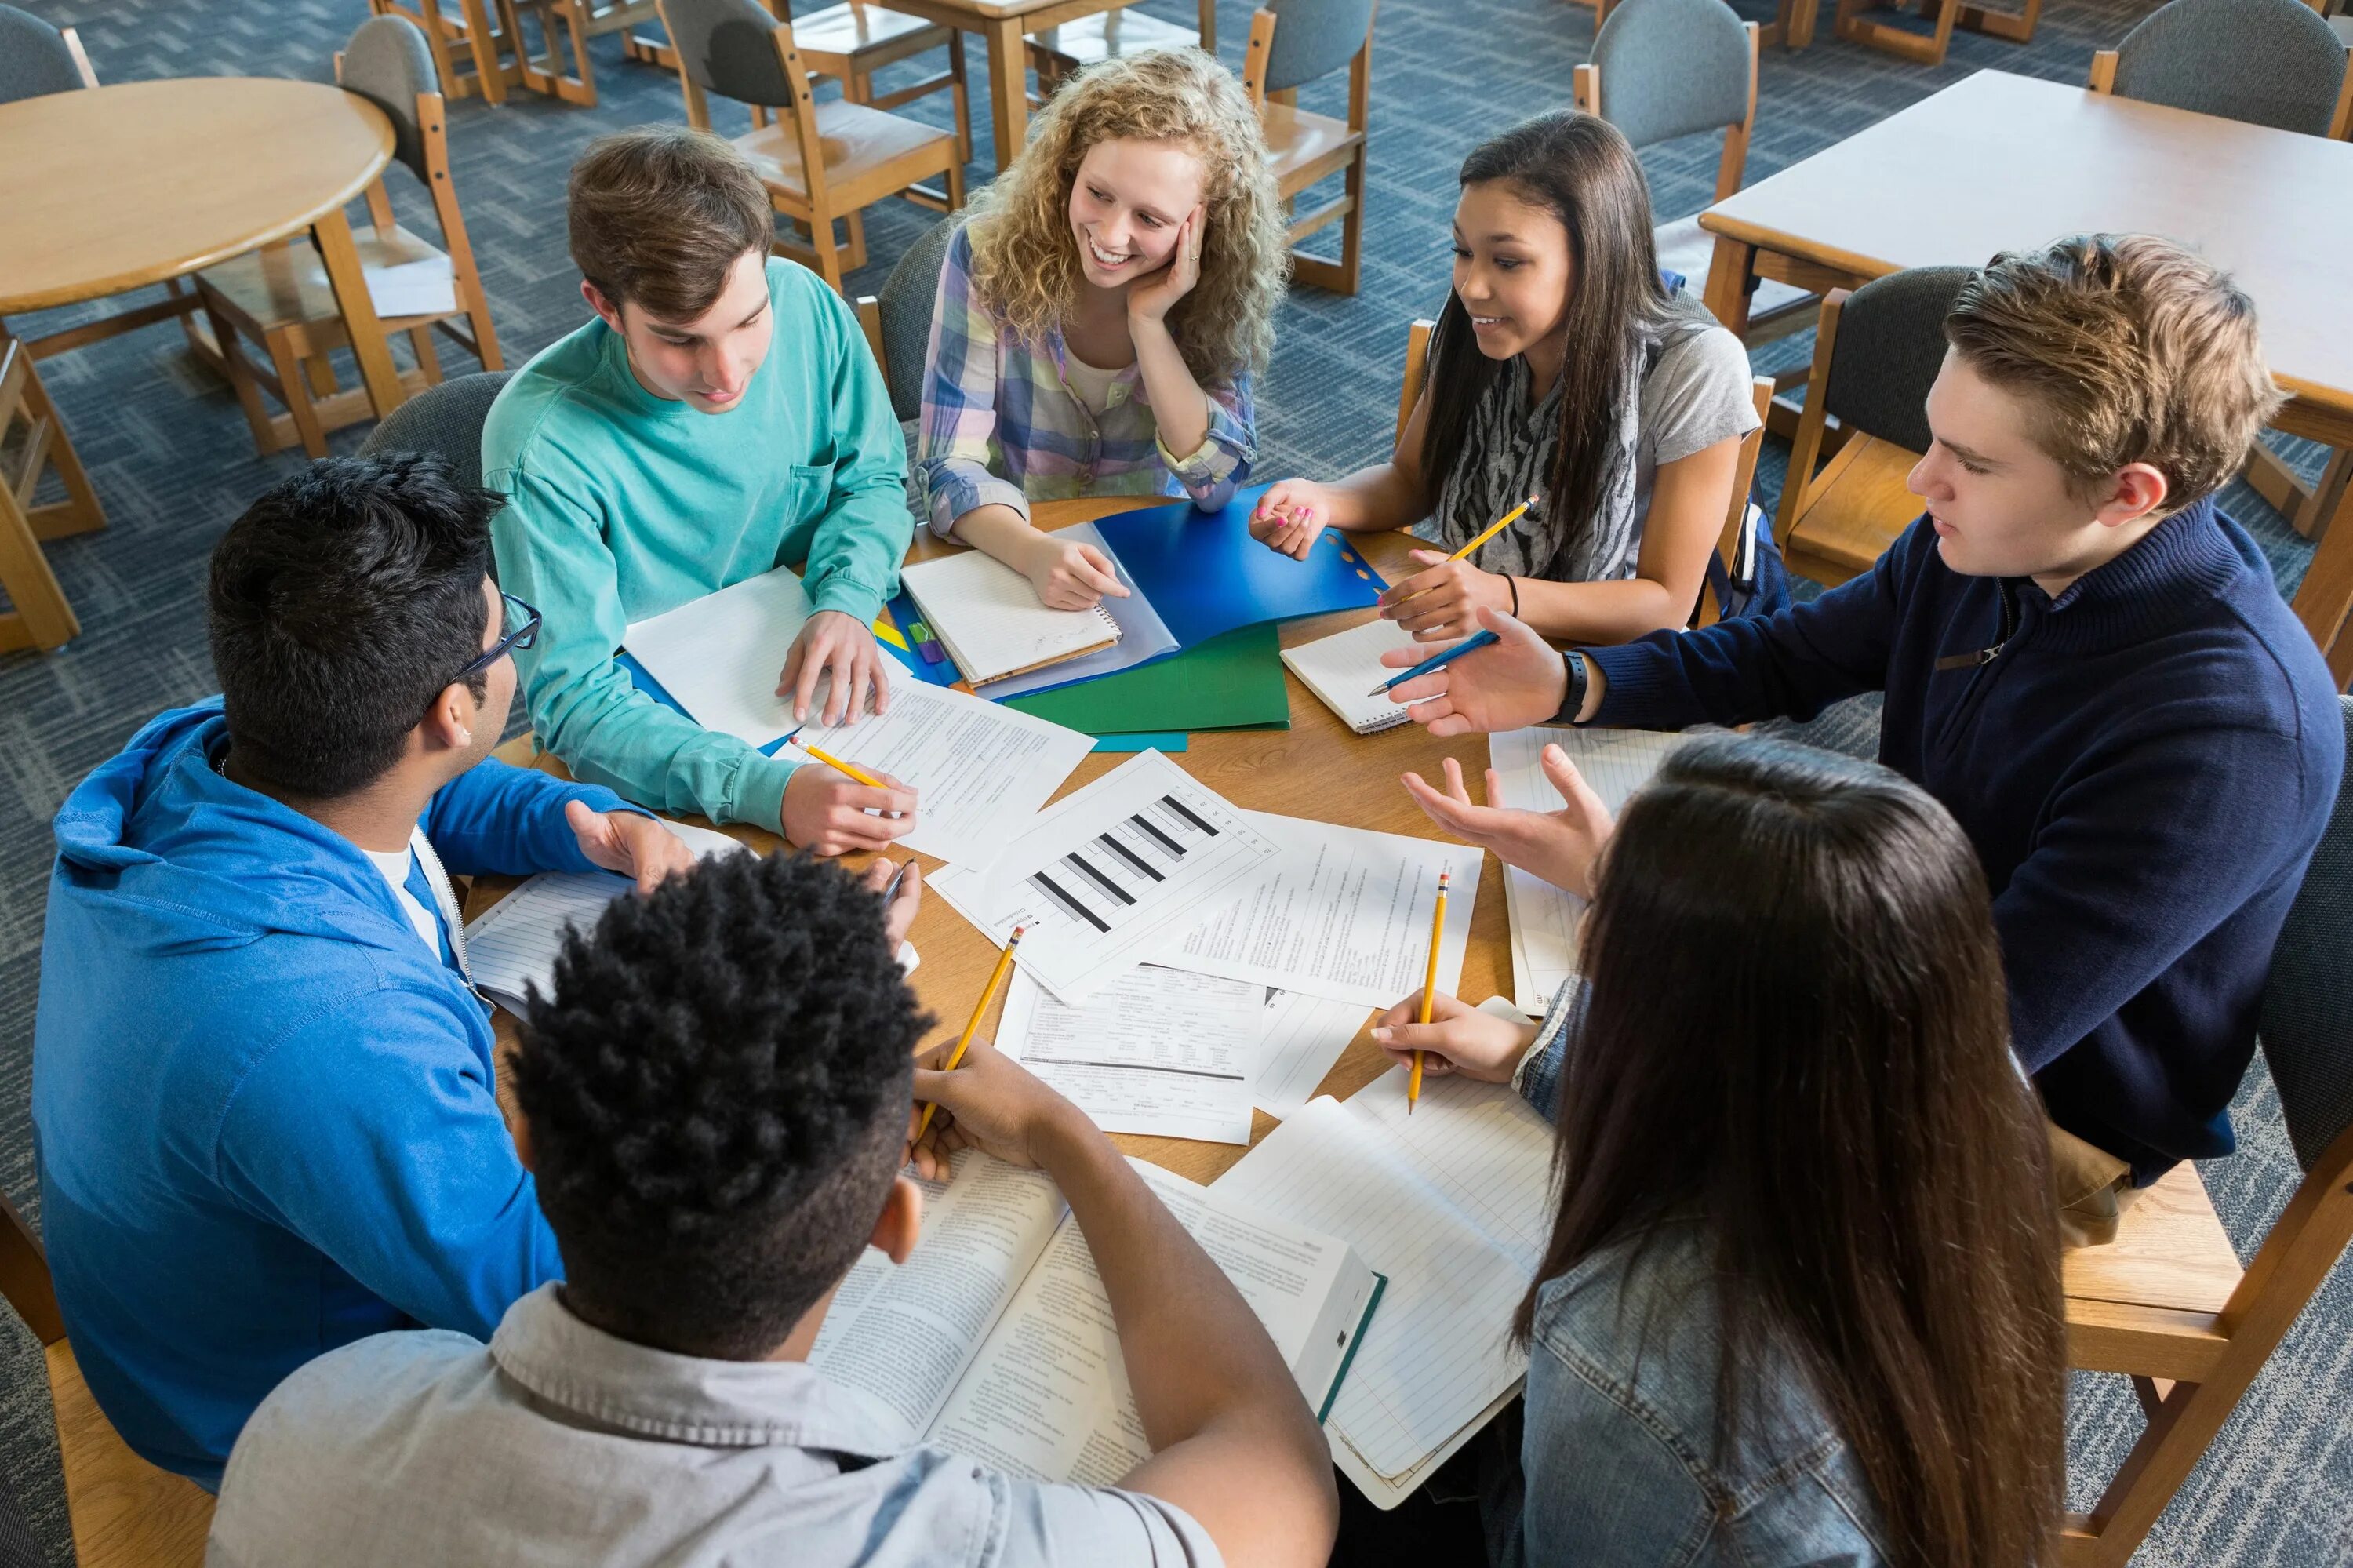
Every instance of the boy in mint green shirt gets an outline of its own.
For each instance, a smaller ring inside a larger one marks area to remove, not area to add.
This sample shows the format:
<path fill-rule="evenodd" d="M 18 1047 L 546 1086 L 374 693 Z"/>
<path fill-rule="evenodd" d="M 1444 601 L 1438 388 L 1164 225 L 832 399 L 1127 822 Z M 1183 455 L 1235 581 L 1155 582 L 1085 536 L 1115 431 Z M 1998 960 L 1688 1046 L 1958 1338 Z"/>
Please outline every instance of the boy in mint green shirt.
<path fill-rule="evenodd" d="M 914 825 L 914 790 L 864 786 L 828 768 L 797 768 L 660 705 L 638 691 L 614 657 L 626 626 L 783 565 L 799 566 L 813 613 L 779 673 L 798 717 L 809 717 L 824 678 L 823 717 L 888 704 L 887 662 L 870 631 L 912 537 L 902 438 L 862 333 L 844 301 L 809 270 L 767 256 L 774 219 L 759 180 L 726 142 L 682 126 L 647 126 L 598 140 L 573 168 L 569 195 L 570 245 L 596 318 L 534 356 L 499 395 L 481 438 L 485 483 L 510 497 L 493 529 L 501 588 L 539 608 L 545 619 L 535 646 L 517 654 L 538 739 L 575 773 L 649 807 L 765 826 L 820 854 L 881 847 Z"/>

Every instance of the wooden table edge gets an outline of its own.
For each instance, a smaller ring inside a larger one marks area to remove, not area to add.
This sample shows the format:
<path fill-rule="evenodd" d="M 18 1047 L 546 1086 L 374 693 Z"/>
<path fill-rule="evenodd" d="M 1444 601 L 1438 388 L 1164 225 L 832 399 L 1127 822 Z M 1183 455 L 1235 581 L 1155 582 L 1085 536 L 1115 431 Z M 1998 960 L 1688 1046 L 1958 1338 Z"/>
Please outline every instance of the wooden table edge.
<path fill-rule="evenodd" d="M 17 296 L 0 296 L 0 316 L 53 308 L 106 297 L 197 271 L 307 229 L 326 212 L 341 208 L 365 191 L 391 161 L 396 143 L 391 122 L 379 107 L 356 94 L 346 94 L 353 105 L 372 116 L 379 145 L 369 165 L 332 199 L 250 238 L 197 254 L 187 260 L 161 268 L 135 269 L 71 286 Z"/>

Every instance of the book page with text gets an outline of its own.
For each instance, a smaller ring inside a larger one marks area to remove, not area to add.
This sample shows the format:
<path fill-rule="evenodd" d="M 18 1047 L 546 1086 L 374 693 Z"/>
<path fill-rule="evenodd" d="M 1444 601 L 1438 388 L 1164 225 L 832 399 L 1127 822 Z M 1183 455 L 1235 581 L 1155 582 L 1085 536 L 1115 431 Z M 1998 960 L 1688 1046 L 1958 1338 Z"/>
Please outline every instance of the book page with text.
<path fill-rule="evenodd" d="M 902 1422 L 911 1445 L 923 1436 L 1018 1287 L 1046 1249 L 1065 1211 L 1061 1197 L 1047 1176 L 968 1152 L 956 1157 L 954 1178 L 934 1203 L 928 1192 L 922 1237 L 903 1265 L 870 1250 L 850 1271 L 811 1351 L 810 1364 L 831 1379 L 866 1393 Z"/>

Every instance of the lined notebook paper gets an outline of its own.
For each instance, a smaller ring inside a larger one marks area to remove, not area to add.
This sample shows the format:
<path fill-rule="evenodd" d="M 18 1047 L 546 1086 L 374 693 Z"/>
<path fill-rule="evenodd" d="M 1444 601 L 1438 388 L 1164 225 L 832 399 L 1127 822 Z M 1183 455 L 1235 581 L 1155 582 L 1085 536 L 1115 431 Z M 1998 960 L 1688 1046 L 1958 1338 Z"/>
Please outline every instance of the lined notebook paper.
<path fill-rule="evenodd" d="M 684 710 L 707 729 L 733 735 L 757 747 L 772 743 L 795 726 L 790 703 L 774 694 L 786 656 L 811 611 L 799 577 L 788 567 L 779 567 L 627 627 L 622 645 Z"/>
<path fill-rule="evenodd" d="M 1412 637 L 1397 623 L 1377 618 L 1343 632 L 1282 651 L 1282 661 L 1308 689 L 1357 735 L 1372 734 L 1409 721 L 1408 709 L 1386 696 L 1366 696 L 1374 686 L 1402 673 L 1381 665 L 1380 655 L 1393 649 L 1415 646 Z"/>
<path fill-rule="evenodd" d="M 1345 1103 L 1318 1097 L 1273 1132 L 1216 1183 L 1216 1191 L 1339 1237 L 1390 1281 L 1379 1313 L 1365 1338 L 1327 1423 L 1337 1462 L 1377 1505 L 1393 1508 L 1430 1467 L 1467 1440 L 1525 1376 L 1525 1358 L 1507 1342 L 1510 1318 L 1532 1278 L 1549 1229 L 1551 1128 L 1508 1088 L 1450 1075 L 1426 1079 L 1419 1108 L 1409 1118 L 1401 1066 Z"/>
<path fill-rule="evenodd" d="M 1043 606 L 1029 578 L 977 549 L 907 567 L 902 573 L 903 586 L 960 670 L 975 687 L 1110 646 L 1121 637 L 1120 625 L 1100 606 L 1085 610 L 1058 610 Z"/>
<path fill-rule="evenodd" d="M 1559 744 L 1614 813 L 1622 811 L 1629 798 L 1651 780 L 1662 760 L 1686 739 L 1683 735 L 1642 731 L 1538 726 L 1490 735 L 1490 765 L 1499 776 L 1501 797 L 1491 804 L 1540 811 L 1559 810 L 1565 802 L 1544 772 L 1540 758 L 1546 744 Z M 1576 970 L 1577 940 L 1587 901 L 1508 863 L 1504 868 L 1513 965 L 1514 1003 L 1530 1016 L 1542 1017 L 1554 995 Z"/>

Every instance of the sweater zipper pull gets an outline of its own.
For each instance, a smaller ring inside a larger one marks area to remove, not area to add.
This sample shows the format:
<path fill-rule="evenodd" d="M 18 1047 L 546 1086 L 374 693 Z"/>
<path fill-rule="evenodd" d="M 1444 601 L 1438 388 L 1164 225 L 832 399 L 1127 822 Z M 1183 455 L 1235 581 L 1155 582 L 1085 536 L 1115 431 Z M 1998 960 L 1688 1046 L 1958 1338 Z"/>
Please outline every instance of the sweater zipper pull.
<path fill-rule="evenodd" d="M 2001 651 L 2004 644 L 1997 644 L 1973 652 L 1948 656 L 1936 662 L 1933 669 L 1940 673 L 1980 667 L 1992 662 Z"/>

